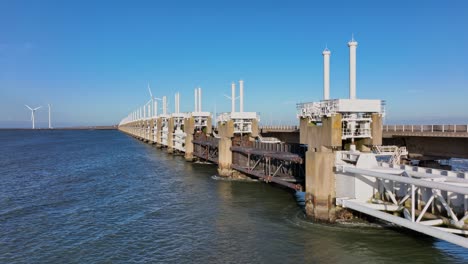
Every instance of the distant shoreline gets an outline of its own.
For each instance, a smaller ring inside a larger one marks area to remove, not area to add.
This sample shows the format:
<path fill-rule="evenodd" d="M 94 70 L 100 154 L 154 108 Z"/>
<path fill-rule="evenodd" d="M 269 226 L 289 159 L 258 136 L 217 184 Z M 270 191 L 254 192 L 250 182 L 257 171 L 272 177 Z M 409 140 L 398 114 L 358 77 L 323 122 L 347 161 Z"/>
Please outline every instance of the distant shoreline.
<path fill-rule="evenodd" d="M 118 128 L 118 126 L 114 125 L 116 126 L 93 126 L 73 127 L 63 127 L 48 129 L 50 128 L 37 128 L 33 130 L 117 130 Z M 0 128 L 0 131 L 5 130 L 32 130 L 34 129 L 28 128 Z"/>

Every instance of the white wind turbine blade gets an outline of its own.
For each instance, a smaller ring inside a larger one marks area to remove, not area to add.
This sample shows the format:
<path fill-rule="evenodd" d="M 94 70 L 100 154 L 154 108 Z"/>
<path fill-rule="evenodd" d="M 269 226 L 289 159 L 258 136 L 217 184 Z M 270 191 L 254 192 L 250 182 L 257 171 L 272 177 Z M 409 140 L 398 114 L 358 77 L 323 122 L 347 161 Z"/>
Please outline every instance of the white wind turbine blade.
<path fill-rule="evenodd" d="M 32 111 L 33 109 L 27 105 L 25 105 L 26 107 Z"/>
<path fill-rule="evenodd" d="M 43 106 L 39 106 L 39 107 L 33 109 L 31 109 L 35 111 L 41 108 Z"/>
<path fill-rule="evenodd" d="M 232 99 L 230 96 L 224 95 L 227 99 Z"/>
<path fill-rule="evenodd" d="M 153 95 L 151 90 L 150 87 L 149 82 L 148 84 L 148 90 L 151 98 L 153 99 Z"/>

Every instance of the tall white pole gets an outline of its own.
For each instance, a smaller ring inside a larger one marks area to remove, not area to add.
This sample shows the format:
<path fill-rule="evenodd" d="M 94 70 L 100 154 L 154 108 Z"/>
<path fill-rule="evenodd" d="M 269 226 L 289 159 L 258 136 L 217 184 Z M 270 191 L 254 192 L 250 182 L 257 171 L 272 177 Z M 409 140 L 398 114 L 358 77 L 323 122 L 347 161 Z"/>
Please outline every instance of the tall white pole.
<path fill-rule="evenodd" d="M 163 96 L 163 114 L 166 115 L 167 113 L 167 97 L 165 96 Z"/>
<path fill-rule="evenodd" d="M 330 98 L 330 55 L 331 53 L 327 48 L 322 52 L 323 56 L 323 77 L 324 81 L 323 86 L 323 99 L 325 100 L 329 100 Z"/>
<path fill-rule="evenodd" d="M 148 106 L 148 113 L 147 118 L 151 118 L 151 103 L 149 103 Z"/>
<path fill-rule="evenodd" d="M 177 96 L 177 113 L 180 113 L 180 94 L 178 91 Z"/>
<path fill-rule="evenodd" d="M 53 128 L 51 126 L 51 108 L 50 104 L 48 104 L 49 112 L 49 129 Z"/>
<path fill-rule="evenodd" d="M 348 42 L 348 46 L 350 50 L 350 59 L 349 64 L 350 62 L 349 69 L 349 93 L 350 99 L 356 99 L 356 50 L 358 43 L 352 37 L 352 41 Z"/>
<path fill-rule="evenodd" d="M 32 129 L 35 129 L 35 116 L 34 112 L 36 111 L 32 110 Z"/>
<path fill-rule="evenodd" d="M 194 93 L 195 103 L 194 101 L 195 105 L 194 103 L 195 108 L 194 111 L 197 112 L 198 112 L 198 93 L 197 88 L 195 88 Z"/>
<path fill-rule="evenodd" d="M 215 102 L 214 111 L 214 118 L 213 118 L 215 121 L 215 126 L 217 126 L 217 119 L 216 121 L 217 117 L 217 105 Z"/>
<path fill-rule="evenodd" d="M 154 116 L 156 119 L 158 112 L 158 107 L 157 100 L 154 100 L 154 107 L 153 105 L 154 112 Z"/>
<path fill-rule="evenodd" d="M 146 105 L 144 105 L 143 108 L 143 119 L 147 118 L 146 117 Z"/>
<path fill-rule="evenodd" d="M 245 81 L 241 80 L 239 82 L 240 89 L 239 102 L 240 106 L 239 104 L 239 111 L 242 112 L 243 112 L 244 100 L 243 102 L 244 96 L 244 82 Z"/>
<path fill-rule="evenodd" d="M 231 88 L 232 92 L 231 96 L 231 100 L 232 108 L 231 112 L 235 112 L 235 99 L 236 101 L 235 94 L 235 84 L 233 81 Z"/>
<path fill-rule="evenodd" d="M 202 112 L 202 91 L 200 87 L 198 89 L 198 112 Z"/>

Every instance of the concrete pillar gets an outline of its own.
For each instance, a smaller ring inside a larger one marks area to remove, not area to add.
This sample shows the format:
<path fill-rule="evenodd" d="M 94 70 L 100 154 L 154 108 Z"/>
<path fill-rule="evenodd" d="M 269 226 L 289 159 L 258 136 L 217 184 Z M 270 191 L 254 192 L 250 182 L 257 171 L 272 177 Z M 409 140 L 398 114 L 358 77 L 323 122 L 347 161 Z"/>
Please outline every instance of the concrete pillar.
<path fill-rule="evenodd" d="M 194 146 L 192 142 L 194 138 L 195 128 L 195 121 L 194 117 L 188 117 L 190 118 L 185 118 L 184 123 L 184 132 L 186 133 L 185 142 L 185 154 L 184 156 L 186 161 L 193 161 L 193 156 Z"/>
<path fill-rule="evenodd" d="M 375 113 L 373 115 L 372 113 L 371 133 L 372 138 L 371 140 L 371 144 L 369 144 L 375 146 L 380 145 L 378 146 L 382 145 L 383 127 L 383 119 L 381 114 Z"/>
<path fill-rule="evenodd" d="M 204 130 L 204 133 L 207 135 L 211 135 L 212 133 L 212 119 L 210 115 L 207 119 L 207 126 Z"/>
<path fill-rule="evenodd" d="M 336 114 L 332 116 L 327 118 L 322 118 L 322 123 L 320 126 L 312 122 L 310 122 L 306 119 L 300 119 L 300 144 L 307 144 L 309 150 L 314 149 L 318 151 L 323 147 L 331 148 L 338 147 L 342 147 L 342 136 L 341 138 L 342 130 L 342 123 L 340 114 Z"/>
<path fill-rule="evenodd" d="M 327 152 L 324 151 L 316 152 L 309 150 L 306 154 L 306 214 L 316 220 L 329 222 L 333 222 L 336 220 L 335 211 L 335 201 L 336 197 L 335 186 L 335 176 L 333 168 L 334 167 L 335 155 L 331 150 Z"/>
<path fill-rule="evenodd" d="M 168 126 L 168 131 L 167 148 L 167 152 L 171 154 L 172 153 L 174 152 L 173 146 L 173 142 L 174 124 L 174 117 L 170 117 L 169 119 Z"/>
<path fill-rule="evenodd" d="M 232 153 L 230 149 L 232 145 L 232 139 L 234 135 L 234 124 L 232 120 L 225 122 L 224 124 L 220 122 L 218 125 L 218 131 L 220 138 L 218 146 L 218 175 L 227 177 L 231 177 L 234 171 L 231 169 L 232 161 Z"/>
<path fill-rule="evenodd" d="M 157 131 L 156 141 L 157 147 L 162 147 L 161 143 L 161 139 L 162 123 L 162 117 L 161 119 L 160 117 L 156 119 Z"/>
<path fill-rule="evenodd" d="M 139 120 L 138 125 L 138 138 L 140 138 L 141 140 L 143 133 L 143 121 Z"/>
<path fill-rule="evenodd" d="M 320 126 L 310 122 L 306 119 L 301 119 L 300 124 L 300 140 L 302 144 L 307 144 L 308 148 L 305 159 L 306 185 L 306 212 L 307 216 L 320 221 L 335 222 L 335 200 L 336 196 L 335 187 L 335 175 L 333 170 L 335 159 L 335 155 L 334 150 L 342 147 L 341 130 L 341 115 L 337 114 L 327 118 L 323 118 Z"/>
<path fill-rule="evenodd" d="M 356 49 L 358 44 L 353 38 L 348 44 L 349 49 L 350 53 L 349 68 L 349 98 L 352 99 L 356 99 Z"/>
<path fill-rule="evenodd" d="M 147 132 L 148 128 L 147 122 L 145 119 L 143 122 L 143 141 L 146 141 L 147 139 L 147 134 L 148 130 Z"/>
<path fill-rule="evenodd" d="M 149 138 L 149 142 L 152 144 L 156 143 L 154 141 L 154 124 L 155 122 L 154 118 L 151 118 L 149 122 L 150 129 Z"/>

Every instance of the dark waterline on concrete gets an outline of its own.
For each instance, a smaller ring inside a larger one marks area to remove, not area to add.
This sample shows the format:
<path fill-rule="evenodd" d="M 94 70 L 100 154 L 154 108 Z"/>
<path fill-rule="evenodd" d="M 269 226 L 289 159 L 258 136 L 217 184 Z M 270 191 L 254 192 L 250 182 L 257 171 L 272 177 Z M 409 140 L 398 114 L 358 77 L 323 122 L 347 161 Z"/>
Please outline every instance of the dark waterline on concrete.
<path fill-rule="evenodd" d="M 174 157 L 117 131 L 0 131 L 0 263 L 125 263 L 144 262 L 183 263 L 191 262 L 206 263 L 338 263 L 397 263 L 402 262 L 435 263 L 468 262 L 468 254 L 465 249 L 402 229 L 389 229 L 366 225 L 323 225 L 307 221 L 291 193 L 259 182 L 236 182 L 212 179 L 217 171 L 213 165 L 187 163 L 180 157 Z"/>

